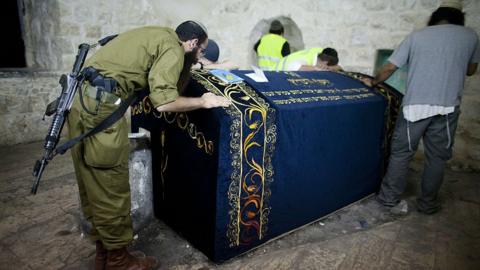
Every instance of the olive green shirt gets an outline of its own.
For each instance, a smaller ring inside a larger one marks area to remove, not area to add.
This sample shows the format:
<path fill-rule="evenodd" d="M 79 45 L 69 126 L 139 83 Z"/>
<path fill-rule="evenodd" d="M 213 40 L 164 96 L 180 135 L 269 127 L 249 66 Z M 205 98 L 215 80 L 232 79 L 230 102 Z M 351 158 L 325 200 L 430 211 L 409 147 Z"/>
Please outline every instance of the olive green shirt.
<path fill-rule="evenodd" d="M 150 99 L 155 107 L 174 101 L 178 97 L 177 84 L 183 65 L 185 52 L 177 35 L 171 28 L 149 26 L 131 30 L 121 34 L 102 47 L 91 57 L 85 63 L 85 67 L 92 66 L 105 76 L 114 78 L 118 83 L 118 90 L 120 95 L 123 99 L 133 94 L 133 92 L 148 87 L 150 88 Z"/>

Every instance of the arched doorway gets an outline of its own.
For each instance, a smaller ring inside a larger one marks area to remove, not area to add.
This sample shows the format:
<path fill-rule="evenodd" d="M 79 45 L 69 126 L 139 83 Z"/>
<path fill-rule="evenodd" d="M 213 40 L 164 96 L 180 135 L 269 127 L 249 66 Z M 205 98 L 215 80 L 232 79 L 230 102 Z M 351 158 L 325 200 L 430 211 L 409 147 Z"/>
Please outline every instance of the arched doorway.
<path fill-rule="evenodd" d="M 279 20 L 283 24 L 285 32 L 284 36 L 288 41 L 290 45 L 291 52 L 292 52 L 304 49 L 305 45 L 304 46 L 303 37 L 301 31 L 295 22 L 291 18 L 284 16 L 278 16 L 267 19 L 263 19 L 258 22 L 250 33 L 249 48 L 251 48 L 249 51 L 249 65 L 256 65 L 257 61 L 256 58 L 256 54 L 253 48 L 255 43 L 264 35 L 269 32 L 270 25 L 273 20 Z"/>

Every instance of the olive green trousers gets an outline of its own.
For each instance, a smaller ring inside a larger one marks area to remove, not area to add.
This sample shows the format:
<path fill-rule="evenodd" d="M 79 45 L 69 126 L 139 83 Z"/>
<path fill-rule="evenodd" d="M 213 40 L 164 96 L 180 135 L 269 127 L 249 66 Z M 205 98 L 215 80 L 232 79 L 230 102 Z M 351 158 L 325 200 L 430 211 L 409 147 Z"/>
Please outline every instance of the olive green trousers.
<path fill-rule="evenodd" d="M 128 164 L 129 147 L 127 119 L 123 118 L 103 131 L 85 139 L 73 147 L 71 151 L 80 195 L 81 205 L 85 217 L 92 225 L 90 236 L 92 241 L 100 240 L 108 250 L 116 249 L 126 246 L 133 238 L 132 220 L 130 215 L 131 205 Z M 79 101 L 78 92 L 67 120 L 69 137 L 72 138 L 84 133 L 95 126 L 119 106 L 104 99 L 99 103 L 94 99 L 84 95 L 83 99 L 86 108 L 91 111 L 97 111 L 96 115 L 91 115 L 84 110 Z M 85 93 L 90 86 L 86 82 L 80 90 Z"/>

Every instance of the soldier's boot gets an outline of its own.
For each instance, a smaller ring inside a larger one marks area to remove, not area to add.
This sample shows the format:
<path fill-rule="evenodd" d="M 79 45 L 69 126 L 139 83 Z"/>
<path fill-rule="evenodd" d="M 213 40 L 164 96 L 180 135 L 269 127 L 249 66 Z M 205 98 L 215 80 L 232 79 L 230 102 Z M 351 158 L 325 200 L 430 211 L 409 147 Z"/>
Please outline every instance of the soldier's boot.
<path fill-rule="evenodd" d="M 122 248 L 108 251 L 107 254 L 107 258 L 105 270 L 147 270 L 154 269 L 157 265 L 157 260 L 153 257 L 149 256 L 141 258 L 136 257 L 129 253 L 125 247 Z"/>
<path fill-rule="evenodd" d="M 105 266 L 107 261 L 107 251 L 103 245 L 102 241 L 97 240 L 96 243 L 96 247 L 95 266 L 95 270 L 105 270 Z M 138 258 L 142 258 L 146 257 L 144 253 L 140 251 L 134 251 L 130 252 L 130 254 Z"/>
<path fill-rule="evenodd" d="M 95 270 L 104 270 L 107 259 L 107 251 L 104 247 L 101 241 L 97 240 L 96 243 L 96 247 L 95 266 Z"/>

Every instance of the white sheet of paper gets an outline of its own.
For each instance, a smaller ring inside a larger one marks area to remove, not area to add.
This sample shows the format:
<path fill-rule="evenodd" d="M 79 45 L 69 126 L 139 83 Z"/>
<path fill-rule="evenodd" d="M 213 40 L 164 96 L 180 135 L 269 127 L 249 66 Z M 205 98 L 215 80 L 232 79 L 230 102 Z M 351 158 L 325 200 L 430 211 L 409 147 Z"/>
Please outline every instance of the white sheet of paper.
<path fill-rule="evenodd" d="M 263 71 L 259 68 L 255 66 L 251 66 L 254 72 L 255 73 L 244 74 L 253 80 L 257 82 L 268 82 L 268 80 Z"/>

